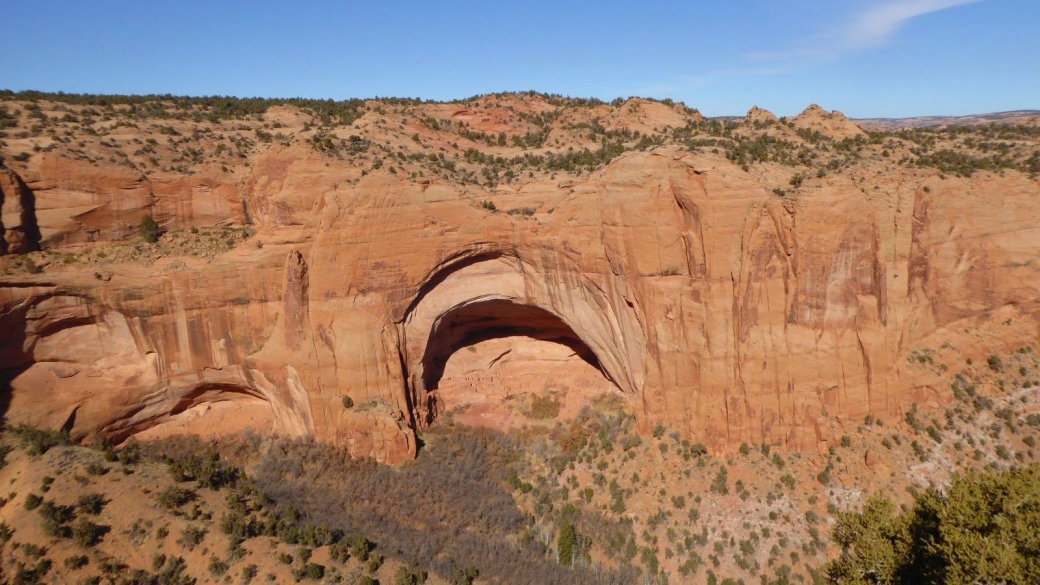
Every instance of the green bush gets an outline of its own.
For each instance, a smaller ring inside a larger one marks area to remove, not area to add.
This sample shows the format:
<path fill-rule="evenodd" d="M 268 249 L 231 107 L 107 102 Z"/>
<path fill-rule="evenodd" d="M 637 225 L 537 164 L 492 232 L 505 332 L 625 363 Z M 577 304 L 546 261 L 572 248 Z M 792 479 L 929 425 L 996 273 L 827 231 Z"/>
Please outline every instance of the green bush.
<path fill-rule="evenodd" d="M 83 513 L 91 515 L 99 515 L 106 503 L 106 502 L 102 494 L 96 493 L 92 493 L 90 494 L 86 494 L 78 498 L 76 505 L 76 508 Z"/>
<path fill-rule="evenodd" d="M 138 228 L 140 234 L 145 241 L 149 243 L 154 243 L 158 241 L 161 231 L 159 224 L 155 220 L 152 215 L 148 214 L 142 218 Z"/>
<path fill-rule="evenodd" d="M 531 417 L 537 419 L 552 419 L 558 417 L 561 403 L 553 397 L 548 395 L 544 396 L 537 396 L 532 400 L 531 407 Z"/>
<path fill-rule="evenodd" d="M 157 503 L 164 509 L 172 511 L 176 510 L 196 498 L 194 491 L 176 486 L 169 486 L 162 492 L 156 496 Z"/>
<path fill-rule="evenodd" d="M 87 547 L 92 547 L 101 542 L 104 535 L 110 531 L 109 527 L 97 524 L 82 518 L 73 523 L 71 529 L 73 538 L 80 546 Z"/>
<path fill-rule="evenodd" d="M 43 497 L 35 494 L 31 493 L 27 495 L 24 505 L 25 509 L 31 511 L 39 507 L 43 502 Z"/>
<path fill-rule="evenodd" d="M 89 561 L 87 557 L 83 555 L 74 555 L 66 558 L 64 562 L 65 567 L 71 570 L 75 570 L 87 565 Z"/>
<path fill-rule="evenodd" d="M 710 492 L 721 495 L 727 495 L 729 490 L 728 487 L 728 472 L 726 467 L 722 466 L 719 470 L 715 478 L 710 486 Z"/>
<path fill-rule="evenodd" d="M 56 446 L 69 444 L 69 437 L 67 432 L 62 430 L 42 430 L 32 427 L 24 425 L 17 425 L 8 429 L 11 435 L 18 439 L 22 446 L 30 456 L 36 456 L 41 455 Z"/>
<path fill-rule="evenodd" d="M 838 513 L 833 540 L 842 547 L 841 556 L 823 567 L 828 582 L 840 584 L 880 583 L 1040 583 L 1040 543 L 1035 528 L 1040 525 L 1040 467 L 1033 465 L 1000 473 L 984 471 L 954 477 L 944 494 L 932 489 L 918 496 L 912 509 L 897 516 L 895 504 L 883 497 L 877 496 L 868 501 L 861 512 Z"/>
<path fill-rule="evenodd" d="M 193 551 L 196 546 L 202 542 L 207 532 L 206 529 L 192 525 L 188 525 L 182 530 L 181 537 L 177 542 L 189 550 L 189 551 Z"/>
<path fill-rule="evenodd" d="M 211 555 L 208 566 L 209 571 L 213 576 L 218 577 L 224 575 L 229 568 L 228 563 L 221 560 L 215 556 Z"/>

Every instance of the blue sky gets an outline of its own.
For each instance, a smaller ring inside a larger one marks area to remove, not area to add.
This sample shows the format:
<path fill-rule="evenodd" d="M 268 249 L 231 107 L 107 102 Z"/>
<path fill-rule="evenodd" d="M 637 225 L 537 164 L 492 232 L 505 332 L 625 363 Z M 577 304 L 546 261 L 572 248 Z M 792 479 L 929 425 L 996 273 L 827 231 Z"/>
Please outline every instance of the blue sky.
<path fill-rule="evenodd" d="M 95 93 L 143 93 L 333 98 L 392 96 L 450 99 L 498 91 L 529 90 L 606 99 L 636 95 L 680 100 L 708 115 L 742 114 L 754 104 L 784 115 L 795 114 L 812 102 L 858 117 L 968 114 L 1040 107 L 1040 0 L 772 0 L 596 2 L 573 1 L 465 2 L 451 0 L 404 2 L 351 2 L 87 1 L 4 0 L 0 5 L 5 24 L 0 39 L 0 88 Z"/>

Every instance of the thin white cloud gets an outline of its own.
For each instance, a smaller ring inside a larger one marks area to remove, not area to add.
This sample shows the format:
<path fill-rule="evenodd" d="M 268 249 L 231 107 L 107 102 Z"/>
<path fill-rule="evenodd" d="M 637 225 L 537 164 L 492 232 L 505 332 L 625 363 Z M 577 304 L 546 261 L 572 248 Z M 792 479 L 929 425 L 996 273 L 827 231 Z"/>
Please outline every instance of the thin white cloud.
<path fill-rule="evenodd" d="M 901 27 L 914 18 L 960 6 L 982 2 L 987 0 L 872 0 L 866 9 L 850 14 L 840 21 L 822 28 L 818 34 L 804 40 L 801 44 L 772 51 L 743 54 L 743 63 L 731 68 L 712 70 L 697 76 L 684 76 L 657 84 L 645 86 L 630 95 L 649 95 L 672 94 L 691 91 L 709 86 L 719 79 L 737 77 L 769 77 L 792 74 L 816 67 L 837 62 L 851 55 L 879 47 L 892 40 Z"/>
<path fill-rule="evenodd" d="M 753 53 L 745 55 L 750 61 L 782 62 L 791 67 L 801 69 L 812 66 L 835 62 L 848 55 L 880 46 L 891 40 L 897 31 L 911 19 L 928 14 L 985 0 L 885 0 L 874 4 L 865 10 L 855 14 L 847 21 L 824 31 L 800 47 L 783 50 Z"/>
<path fill-rule="evenodd" d="M 959 6 L 979 2 L 983 0 L 904 0 L 893 2 L 888 2 L 874 7 L 860 14 L 846 31 L 845 42 L 847 49 L 862 49 L 874 47 L 885 43 L 904 24 L 915 17 Z"/>

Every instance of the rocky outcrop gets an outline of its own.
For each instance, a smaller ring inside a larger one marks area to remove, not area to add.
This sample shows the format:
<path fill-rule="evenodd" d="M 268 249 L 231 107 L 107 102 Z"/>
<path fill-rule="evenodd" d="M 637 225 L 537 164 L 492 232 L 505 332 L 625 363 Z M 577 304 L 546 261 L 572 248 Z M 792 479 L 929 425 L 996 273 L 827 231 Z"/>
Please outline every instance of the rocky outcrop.
<path fill-rule="evenodd" d="M 412 178 L 387 171 L 329 170 L 328 161 L 305 145 L 273 146 L 258 155 L 245 175 L 194 174 L 176 188 L 119 171 L 77 170 L 72 163 L 42 162 L 31 182 L 41 223 L 67 241 L 119 237 L 148 209 L 169 226 L 241 224 L 248 217 L 260 234 L 251 243 L 211 259 L 153 258 L 149 263 L 116 265 L 110 278 L 99 279 L 90 266 L 3 277 L 0 283 L 0 366 L 7 389 L 7 420 L 69 429 L 77 438 L 100 432 L 117 439 L 178 428 L 202 433 L 245 426 L 340 444 L 356 455 L 396 463 L 416 454 L 415 432 L 464 404 L 477 404 L 500 427 L 509 411 L 497 407 L 518 392 L 548 391 L 561 396 L 611 392 L 631 407 L 644 431 L 659 424 L 720 451 L 748 441 L 802 449 L 825 449 L 839 429 L 872 417 L 896 421 L 913 402 L 945 400 L 939 375 L 907 360 L 915 352 L 944 350 L 954 362 L 991 351 L 981 338 L 1012 348 L 1038 340 L 1040 275 L 1033 264 L 1040 250 L 1040 184 L 1017 172 L 942 179 L 935 173 L 900 169 L 891 180 L 850 173 L 823 177 L 782 198 L 769 174 L 744 171 L 719 154 L 666 147 L 623 154 L 601 169 L 576 178 L 535 180 L 489 192 L 432 177 Z M 791 122 L 797 126 L 820 119 L 851 136 L 859 130 L 839 116 L 810 111 Z M 493 196 L 501 208 L 530 205 L 523 213 L 495 213 L 480 201 Z M 610 122 L 641 123 L 643 103 Z"/>
<path fill-rule="evenodd" d="M 763 127 L 768 125 L 777 123 L 779 120 L 772 112 L 762 109 L 757 106 L 753 106 L 748 112 L 745 117 L 745 123 L 752 126 Z"/>
<path fill-rule="evenodd" d="M 801 113 L 791 119 L 791 124 L 794 128 L 820 134 L 824 137 L 837 140 L 852 139 L 867 135 L 863 130 L 839 111 L 828 112 L 816 104 L 812 104 Z"/>

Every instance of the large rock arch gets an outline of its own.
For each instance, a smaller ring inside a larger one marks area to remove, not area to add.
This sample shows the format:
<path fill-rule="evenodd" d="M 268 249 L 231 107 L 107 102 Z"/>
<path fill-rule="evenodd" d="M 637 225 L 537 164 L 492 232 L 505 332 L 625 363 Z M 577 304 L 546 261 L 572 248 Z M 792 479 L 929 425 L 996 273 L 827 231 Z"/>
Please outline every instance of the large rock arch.
<path fill-rule="evenodd" d="M 437 413 L 435 392 L 446 361 L 458 349 L 479 341 L 496 337 L 519 336 L 550 341 L 567 346 L 584 361 L 595 368 L 621 392 L 630 396 L 638 396 L 644 376 L 642 359 L 633 359 L 629 346 L 634 331 L 639 340 L 643 339 L 642 329 L 626 310 L 615 307 L 603 290 L 572 270 L 547 270 L 526 259 L 516 250 L 476 246 L 455 254 L 431 272 L 406 310 L 398 326 L 404 378 L 416 423 L 421 426 L 429 423 Z"/>

